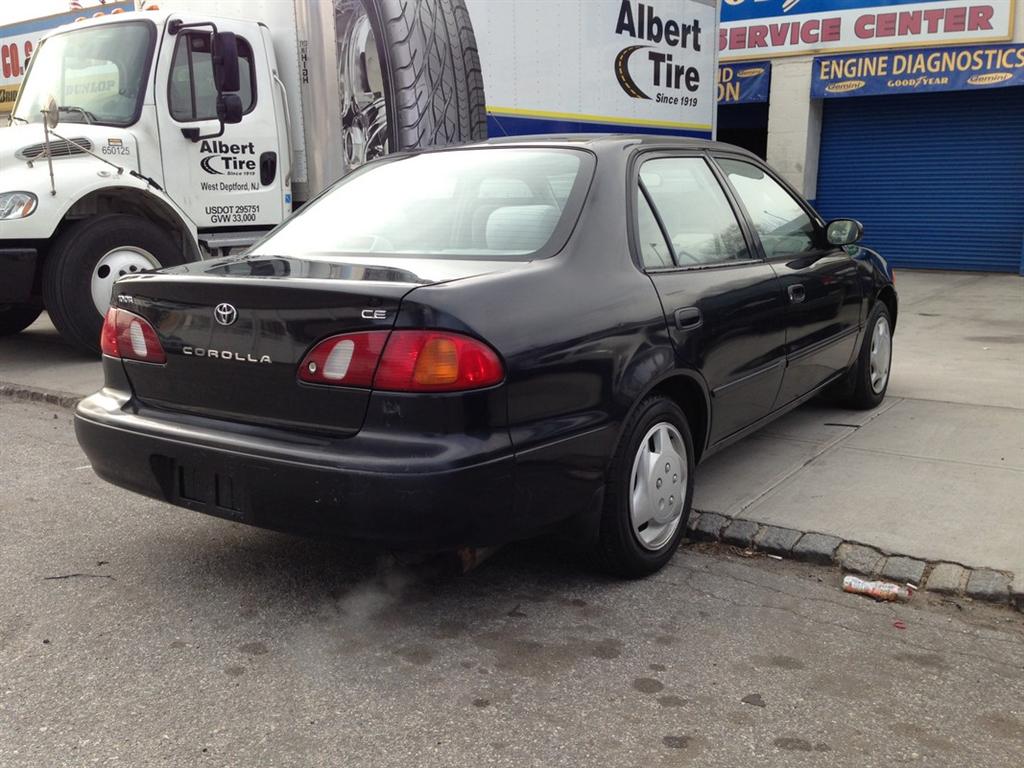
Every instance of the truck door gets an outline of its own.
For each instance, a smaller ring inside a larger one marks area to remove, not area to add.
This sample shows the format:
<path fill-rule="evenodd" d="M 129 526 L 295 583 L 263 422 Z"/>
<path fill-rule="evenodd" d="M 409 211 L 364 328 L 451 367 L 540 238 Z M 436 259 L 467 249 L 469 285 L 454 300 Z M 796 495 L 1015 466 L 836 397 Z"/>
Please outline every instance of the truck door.
<path fill-rule="evenodd" d="M 220 128 L 216 113 L 217 92 L 213 75 L 211 26 L 184 28 L 173 35 L 166 31 L 160 51 L 156 79 L 156 104 L 166 191 L 194 221 L 201 235 L 267 229 L 282 221 L 285 209 L 281 156 L 283 142 L 278 133 L 274 105 L 274 89 L 258 25 L 218 20 L 218 32 L 234 32 L 237 36 L 243 117 L 240 123 L 223 126 L 223 135 L 213 136 Z M 174 16 L 189 24 L 204 19 Z M 186 136 L 198 128 L 198 139 Z"/>

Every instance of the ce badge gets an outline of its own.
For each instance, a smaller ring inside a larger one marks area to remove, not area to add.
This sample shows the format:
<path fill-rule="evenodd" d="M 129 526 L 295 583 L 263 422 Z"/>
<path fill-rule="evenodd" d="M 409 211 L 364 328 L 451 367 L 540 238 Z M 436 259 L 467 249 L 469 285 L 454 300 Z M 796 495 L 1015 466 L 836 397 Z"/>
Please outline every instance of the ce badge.
<path fill-rule="evenodd" d="M 228 303 L 219 303 L 214 310 L 214 316 L 217 323 L 223 326 L 231 326 L 237 319 L 237 311 L 235 307 Z"/>

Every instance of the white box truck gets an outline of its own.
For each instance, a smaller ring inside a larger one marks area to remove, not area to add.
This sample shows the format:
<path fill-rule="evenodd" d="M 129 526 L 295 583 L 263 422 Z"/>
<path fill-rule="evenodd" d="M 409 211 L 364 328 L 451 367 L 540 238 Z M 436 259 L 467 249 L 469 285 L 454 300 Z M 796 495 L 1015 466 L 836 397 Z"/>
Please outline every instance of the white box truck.
<path fill-rule="evenodd" d="M 47 34 L 36 44 L 7 128 L 0 131 L 0 336 L 26 328 L 45 307 L 65 340 L 94 353 L 113 281 L 123 274 L 169 266 L 244 249 L 353 167 L 393 151 L 460 143 L 496 135 L 605 130 L 660 132 L 711 137 L 714 120 L 717 10 L 714 0 L 159 0 L 160 8 L 83 18 Z"/>

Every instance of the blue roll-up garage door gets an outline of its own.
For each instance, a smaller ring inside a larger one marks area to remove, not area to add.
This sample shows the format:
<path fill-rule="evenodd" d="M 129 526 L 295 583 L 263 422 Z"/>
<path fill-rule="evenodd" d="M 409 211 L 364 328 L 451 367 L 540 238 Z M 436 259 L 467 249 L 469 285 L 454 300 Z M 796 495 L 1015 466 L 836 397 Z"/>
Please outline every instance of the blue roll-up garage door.
<path fill-rule="evenodd" d="M 825 218 L 854 217 L 865 224 L 865 244 L 880 251 L 896 267 L 1020 272 L 1024 245 L 1024 88 L 1012 87 L 978 91 L 829 99 L 824 104 L 816 206 Z"/>

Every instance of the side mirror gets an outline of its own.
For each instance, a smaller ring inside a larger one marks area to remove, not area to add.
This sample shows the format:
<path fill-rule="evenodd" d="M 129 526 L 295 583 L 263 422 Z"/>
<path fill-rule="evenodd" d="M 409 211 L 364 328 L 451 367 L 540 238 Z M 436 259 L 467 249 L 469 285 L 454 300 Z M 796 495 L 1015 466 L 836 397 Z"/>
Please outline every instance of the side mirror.
<path fill-rule="evenodd" d="M 238 47 L 236 35 L 230 32 L 218 32 L 213 35 L 213 43 L 212 60 L 214 81 L 218 92 L 237 92 L 240 88 L 240 80 Z"/>
<path fill-rule="evenodd" d="M 826 234 L 827 240 L 830 245 L 837 246 L 843 246 L 852 245 L 860 241 L 863 236 L 863 226 L 859 221 L 851 219 L 837 219 L 827 223 Z"/>
<path fill-rule="evenodd" d="M 216 106 L 218 119 L 224 124 L 235 124 L 240 123 L 242 119 L 243 109 L 241 98 L 237 93 L 222 93 L 218 95 Z"/>
<path fill-rule="evenodd" d="M 49 95 L 45 103 L 44 109 L 42 111 L 47 129 L 52 130 L 58 126 L 59 122 L 59 108 L 53 95 Z"/>

